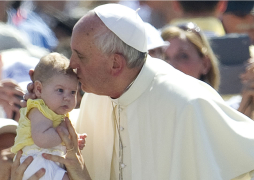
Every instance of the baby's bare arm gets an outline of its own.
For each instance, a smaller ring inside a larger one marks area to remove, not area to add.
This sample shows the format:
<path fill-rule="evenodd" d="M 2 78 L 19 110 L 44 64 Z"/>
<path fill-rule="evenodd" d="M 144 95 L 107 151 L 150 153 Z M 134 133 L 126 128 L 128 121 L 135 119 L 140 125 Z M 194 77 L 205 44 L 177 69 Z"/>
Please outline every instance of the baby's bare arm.
<path fill-rule="evenodd" d="M 33 140 L 36 145 L 42 148 L 50 148 L 58 145 L 61 143 L 61 139 L 60 137 L 53 126 L 53 122 L 49 119 L 44 116 L 37 108 L 33 108 L 29 113 L 28 118 L 30 119 L 31 123 L 31 131 Z"/>

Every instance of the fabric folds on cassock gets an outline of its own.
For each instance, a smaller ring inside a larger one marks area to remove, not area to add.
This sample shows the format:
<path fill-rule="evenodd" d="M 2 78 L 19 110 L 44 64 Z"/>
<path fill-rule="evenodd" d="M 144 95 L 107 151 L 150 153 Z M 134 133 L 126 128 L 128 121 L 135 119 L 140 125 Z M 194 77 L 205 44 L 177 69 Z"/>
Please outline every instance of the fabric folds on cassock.
<path fill-rule="evenodd" d="M 112 121 L 112 102 L 118 106 L 117 110 L 120 117 L 120 126 L 123 128 L 120 133 L 124 148 L 123 151 L 123 161 L 126 166 L 122 169 L 123 175 L 123 179 L 134 180 L 146 179 L 175 180 L 229 180 L 248 172 L 254 169 L 254 122 L 242 114 L 226 105 L 223 100 L 215 90 L 205 83 L 195 79 L 180 72 L 161 60 L 154 59 L 149 56 L 140 73 L 131 87 L 118 99 L 87 93 L 83 97 L 79 119 L 76 124 L 77 133 L 87 133 L 88 135 L 86 146 L 83 151 L 85 162 L 92 179 L 99 180 L 110 180 L 111 168 L 115 168 L 114 172 L 118 172 L 118 167 L 111 167 L 113 156 L 114 136 L 119 134 L 115 133 L 114 124 Z"/>

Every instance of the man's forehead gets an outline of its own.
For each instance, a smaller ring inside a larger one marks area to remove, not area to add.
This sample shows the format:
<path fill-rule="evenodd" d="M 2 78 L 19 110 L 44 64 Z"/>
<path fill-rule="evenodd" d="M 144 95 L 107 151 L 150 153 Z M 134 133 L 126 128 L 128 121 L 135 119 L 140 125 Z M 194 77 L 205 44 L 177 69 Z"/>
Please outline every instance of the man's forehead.
<path fill-rule="evenodd" d="M 89 14 L 84 16 L 78 21 L 74 27 L 74 29 L 82 30 L 91 31 L 93 30 L 98 26 L 103 24 L 101 20 L 100 20 L 97 15 L 93 13 L 89 13 Z"/>

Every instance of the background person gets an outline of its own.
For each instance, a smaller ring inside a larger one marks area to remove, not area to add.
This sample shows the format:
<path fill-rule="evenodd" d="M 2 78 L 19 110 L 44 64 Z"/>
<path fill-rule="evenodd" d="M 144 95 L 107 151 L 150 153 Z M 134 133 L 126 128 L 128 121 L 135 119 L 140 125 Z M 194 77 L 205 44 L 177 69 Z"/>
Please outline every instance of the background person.
<path fill-rule="evenodd" d="M 218 68 L 219 64 L 217 59 L 211 48 L 207 39 L 202 33 L 199 27 L 193 23 L 189 22 L 178 26 L 171 26 L 165 27 L 162 31 L 161 35 L 164 41 L 168 41 L 170 44 L 165 51 L 165 61 L 172 65 L 172 66 L 186 74 L 194 77 L 200 80 L 204 81 L 210 85 L 215 89 L 218 90 L 220 82 L 220 73 Z"/>
<path fill-rule="evenodd" d="M 227 34 L 233 33 L 237 33 L 242 34 L 240 33 L 248 34 L 251 39 L 252 46 L 254 43 L 254 14 L 253 10 L 254 6 L 254 2 L 252 1 L 229 1 L 228 4 L 226 11 L 223 13 L 222 18 L 222 22 L 225 30 Z"/>
<path fill-rule="evenodd" d="M 14 139 L 16 135 L 16 129 L 18 125 L 19 124 L 15 121 L 11 119 L 0 118 L 0 179 L 3 180 L 10 180 L 12 162 L 13 162 L 14 155 L 10 150 L 14 143 Z"/>
<path fill-rule="evenodd" d="M 18 121 L 19 117 L 19 111 L 21 106 L 20 105 L 20 101 L 23 96 L 24 92 L 23 91 L 20 87 L 14 80 L 10 79 L 6 79 L 1 81 L 0 82 L 0 104 L 3 109 L 4 113 L 2 114 L 2 118 L 14 119 L 14 120 Z"/>
<path fill-rule="evenodd" d="M 197 24 L 197 26 L 201 28 L 204 33 L 207 37 L 220 36 L 221 36 L 225 35 L 225 31 L 222 23 L 220 19 L 227 7 L 227 1 L 184 1 L 178 0 L 176 1 L 172 1 L 172 7 L 173 5 L 175 11 L 179 11 L 180 16 L 176 18 L 171 20 L 169 24 L 172 25 L 176 25 L 189 22 L 193 22 L 193 23 Z"/>
<path fill-rule="evenodd" d="M 9 78 L 5 79 L 3 79 L 3 65 L 2 56 L 0 55 L 0 100 L 0 118 L 5 118 L 12 119 L 18 121 L 19 117 L 20 101 L 22 98 L 22 97 L 24 94 L 23 90 L 21 88 L 15 80 Z"/>
<path fill-rule="evenodd" d="M 52 23 L 52 19 L 49 14 L 50 10 L 58 11 L 57 6 L 62 10 L 65 1 L 16 1 L 15 8 L 11 8 L 8 12 L 9 15 L 8 20 L 8 24 L 9 24 L 17 29 L 22 32 L 24 36 L 26 36 L 33 45 L 47 49 L 51 51 L 57 46 L 58 42 L 56 37 L 49 24 Z M 49 9 L 48 11 L 47 13 L 47 9 Z"/>
<path fill-rule="evenodd" d="M 231 106 L 244 114 L 252 119 L 254 119 L 254 107 L 253 103 L 254 91 L 254 75 L 253 71 L 254 67 L 254 62 L 252 58 L 251 57 L 248 61 L 248 64 L 244 73 L 242 73 L 240 77 L 243 85 L 243 87 L 240 95 L 238 95 L 231 97 L 228 101 L 228 102 L 230 105 Z"/>

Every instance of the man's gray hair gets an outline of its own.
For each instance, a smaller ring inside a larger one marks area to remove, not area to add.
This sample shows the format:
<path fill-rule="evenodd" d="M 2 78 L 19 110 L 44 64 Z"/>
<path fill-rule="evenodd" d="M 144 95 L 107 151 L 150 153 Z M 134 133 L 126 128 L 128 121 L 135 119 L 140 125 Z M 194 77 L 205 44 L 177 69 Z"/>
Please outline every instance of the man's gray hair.
<path fill-rule="evenodd" d="M 144 63 L 146 59 L 147 55 L 147 53 L 141 52 L 128 45 L 121 40 L 121 39 L 105 26 L 105 28 L 101 28 L 95 35 L 94 37 L 95 39 L 95 44 L 99 50 L 101 50 L 103 54 L 105 54 L 109 55 L 113 53 L 117 53 L 121 54 L 125 58 L 127 62 L 127 66 L 130 68 L 141 67 Z"/>

